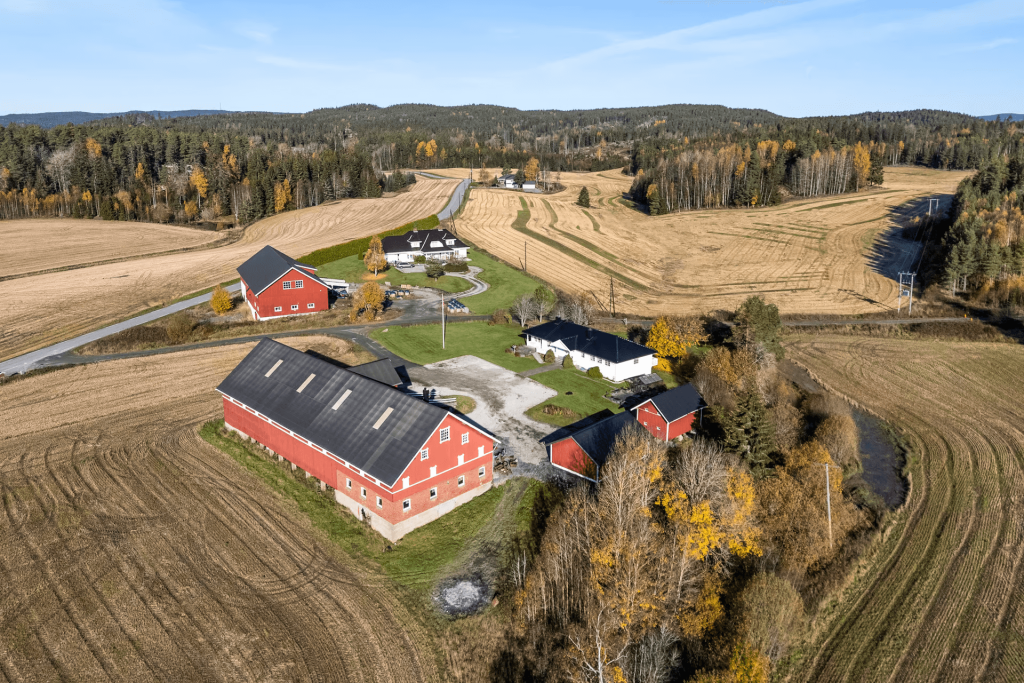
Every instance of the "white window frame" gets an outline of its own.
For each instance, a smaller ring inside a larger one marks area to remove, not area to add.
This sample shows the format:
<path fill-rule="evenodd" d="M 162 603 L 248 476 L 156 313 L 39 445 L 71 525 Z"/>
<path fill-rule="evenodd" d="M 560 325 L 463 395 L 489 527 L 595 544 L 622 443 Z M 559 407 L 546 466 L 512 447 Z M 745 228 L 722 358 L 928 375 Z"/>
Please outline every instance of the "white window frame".
<path fill-rule="evenodd" d="M 486 475 L 486 466 L 481 466 L 478 471 L 478 475 L 481 479 L 485 477 Z"/>
<path fill-rule="evenodd" d="M 274 309 L 275 312 L 280 312 L 282 311 L 282 307 L 280 306 L 275 306 Z"/>
<path fill-rule="evenodd" d="M 457 483 L 458 487 L 463 487 L 465 484 L 465 476 L 461 474 L 458 478 Z"/>
<path fill-rule="evenodd" d="M 423 448 L 420 452 L 420 460 L 423 461 L 427 460 L 429 457 L 429 449 L 427 448 Z"/>
<path fill-rule="evenodd" d="M 429 491 L 429 496 L 430 500 L 435 500 L 437 497 L 437 488 L 435 487 L 436 488 L 431 488 Z"/>
<path fill-rule="evenodd" d="M 283 289 L 286 290 L 290 290 L 292 287 L 292 282 L 290 281 L 284 281 L 282 285 Z"/>
<path fill-rule="evenodd" d="M 411 509 L 411 499 L 405 499 L 403 502 L 403 512 L 409 512 Z"/>
<path fill-rule="evenodd" d="M 382 509 L 383 507 L 383 501 L 382 497 L 378 496 L 376 498 L 377 509 Z"/>
<path fill-rule="evenodd" d="M 291 310 L 293 311 L 297 311 L 299 308 L 298 304 L 292 304 L 291 306 Z"/>
<path fill-rule="evenodd" d="M 450 440 L 450 427 L 445 427 L 440 429 L 440 442 L 442 443 L 446 442 Z"/>
<path fill-rule="evenodd" d="M 352 481 L 349 477 L 346 480 L 346 489 L 351 491 L 352 487 Z"/>
<path fill-rule="evenodd" d="M 298 289 L 303 288 L 303 280 L 299 279 L 301 280 L 298 280 L 294 281 L 293 288 Z"/>
<path fill-rule="evenodd" d="M 462 433 L 462 437 L 461 444 L 466 445 L 469 441 L 469 431 Z"/>
<path fill-rule="evenodd" d="M 307 309 L 312 309 L 315 307 L 315 303 L 307 303 Z"/>
<path fill-rule="evenodd" d="M 367 496 L 367 490 L 365 487 L 361 487 L 361 498 L 365 500 Z"/>

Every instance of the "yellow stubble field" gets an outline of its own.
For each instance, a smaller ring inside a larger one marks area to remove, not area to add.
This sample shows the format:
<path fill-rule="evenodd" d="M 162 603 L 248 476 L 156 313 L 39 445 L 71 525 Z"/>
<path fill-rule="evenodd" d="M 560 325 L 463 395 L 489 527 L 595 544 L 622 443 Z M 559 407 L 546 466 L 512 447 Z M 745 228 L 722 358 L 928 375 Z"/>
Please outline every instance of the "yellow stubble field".
<path fill-rule="evenodd" d="M 352 199 L 272 216 L 247 228 L 242 239 L 226 246 L 177 254 L 170 254 L 0 281 L 0 361 L 97 328 L 145 309 L 238 277 L 234 269 L 268 243 L 295 258 L 318 249 L 387 230 L 440 211 L 457 185 L 454 180 L 432 180 L 421 178 L 409 191 L 384 199 Z M 37 246 L 41 252 L 49 248 L 43 240 Z"/>
<path fill-rule="evenodd" d="M 610 279 L 614 277 L 618 312 L 645 314 L 686 313 L 735 308 L 745 297 L 758 293 L 788 313 L 849 314 L 883 312 L 895 306 L 897 284 L 872 268 L 871 259 L 880 248 L 881 235 L 893 224 L 893 208 L 927 196 L 950 195 L 967 172 L 948 172 L 912 167 L 886 168 L 886 182 L 881 188 L 860 193 L 789 202 L 781 206 L 758 209 L 706 210 L 652 217 L 633 208 L 623 196 L 632 180 L 617 171 L 559 174 L 565 190 L 550 196 L 495 189 L 473 189 L 457 224 L 460 235 L 513 265 L 521 265 L 525 251 L 529 272 L 567 291 L 588 291 L 605 304 L 609 299 Z M 579 191 L 586 185 L 590 194 L 591 209 L 575 206 Z M 530 218 L 523 225 L 523 201 Z M 448 170 L 465 175 L 465 169 Z"/>

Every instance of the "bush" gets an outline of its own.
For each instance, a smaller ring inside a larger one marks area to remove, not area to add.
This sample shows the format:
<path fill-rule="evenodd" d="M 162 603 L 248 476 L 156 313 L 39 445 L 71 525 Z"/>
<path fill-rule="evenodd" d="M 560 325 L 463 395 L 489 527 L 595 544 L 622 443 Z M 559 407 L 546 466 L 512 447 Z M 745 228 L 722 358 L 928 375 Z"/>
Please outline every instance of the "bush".
<path fill-rule="evenodd" d="M 598 366 L 593 366 L 586 371 L 587 376 L 593 378 L 602 380 L 603 376 Z"/>
<path fill-rule="evenodd" d="M 562 364 L 563 369 L 574 369 L 574 363 L 570 355 L 568 353 L 563 357 Z"/>
<path fill-rule="evenodd" d="M 190 338 L 195 325 L 191 317 L 183 311 L 170 316 L 165 327 L 166 336 L 171 343 L 176 344 L 184 343 Z"/>
<path fill-rule="evenodd" d="M 425 264 L 426 262 L 426 257 L 422 255 L 418 255 L 413 257 L 413 262 L 417 264 Z"/>
<path fill-rule="evenodd" d="M 494 311 L 488 324 L 491 325 L 496 325 L 511 324 L 511 317 L 506 309 L 499 308 Z"/>
<path fill-rule="evenodd" d="M 445 272 L 469 272 L 469 265 L 465 260 L 453 259 L 443 263 L 443 268 Z"/>
<path fill-rule="evenodd" d="M 555 360 L 555 356 L 553 350 L 549 349 L 543 356 L 543 360 L 547 363 L 553 363 Z"/>
<path fill-rule="evenodd" d="M 432 262 L 426 265 L 425 272 L 428 277 L 436 280 L 444 274 L 444 268 L 442 264 L 436 262 Z"/>
<path fill-rule="evenodd" d="M 211 296 L 210 303 L 212 310 L 220 316 L 232 309 L 234 304 L 231 294 L 219 285 L 214 290 Z"/>

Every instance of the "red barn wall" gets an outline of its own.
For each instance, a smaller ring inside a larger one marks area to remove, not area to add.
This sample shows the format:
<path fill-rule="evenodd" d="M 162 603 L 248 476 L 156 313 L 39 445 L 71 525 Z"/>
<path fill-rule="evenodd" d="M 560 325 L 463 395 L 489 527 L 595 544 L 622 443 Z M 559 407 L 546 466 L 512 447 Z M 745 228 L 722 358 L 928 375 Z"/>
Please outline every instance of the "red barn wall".
<path fill-rule="evenodd" d="M 262 292 L 254 296 L 252 303 L 261 318 L 310 313 L 327 310 L 328 306 L 328 291 L 326 287 L 315 280 L 306 272 L 300 269 L 292 269 Z M 283 282 L 294 282 L 300 279 L 303 283 L 303 288 L 284 289 Z M 291 310 L 293 303 L 300 307 L 295 311 Z M 273 311 L 276 306 L 281 306 L 282 310 L 278 312 Z M 310 303 L 314 304 L 313 308 L 307 307 Z"/>
<path fill-rule="evenodd" d="M 662 440 L 668 440 L 668 425 L 651 401 L 649 400 L 636 407 L 637 415 L 637 420 L 648 429 L 651 434 Z"/>
<path fill-rule="evenodd" d="M 691 430 L 697 413 L 691 413 L 672 422 L 669 426 L 669 439 L 673 439 L 686 434 Z"/>
<path fill-rule="evenodd" d="M 572 438 L 567 438 L 551 444 L 551 460 L 552 464 L 577 473 L 592 480 L 597 478 L 597 468 L 594 462 Z"/>

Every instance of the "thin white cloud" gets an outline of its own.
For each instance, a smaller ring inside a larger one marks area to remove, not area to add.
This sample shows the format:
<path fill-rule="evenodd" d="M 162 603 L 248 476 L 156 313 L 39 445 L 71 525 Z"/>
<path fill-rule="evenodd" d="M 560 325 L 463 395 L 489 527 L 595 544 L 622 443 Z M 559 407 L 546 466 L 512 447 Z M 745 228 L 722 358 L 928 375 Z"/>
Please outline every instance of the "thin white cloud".
<path fill-rule="evenodd" d="M 973 52 L 990 50 L 1007 45 L 1014 44 L 1018 42 L 1016 39 L 1008 38 L 1001 38 L 983 43 L 970 45 L 966 45 L 956 49 L 956 52 Z"/>
<path fill-rule="evenodd" d="M 273 41 L 273 36 L 277 29 L 272 25 L 247 22 L 235 26 L 233 30 L 240 35 L 254 41 L 268 44 Z"/>
<path fill-rule="evenodd" d="M 344 71 L 351 71 L 352 68 L 336 64 L 299 60 L 267 54 L 262 54 L 255 57 L 256 62 L 264 64 L 286 68 L 309 70 Z"/>

